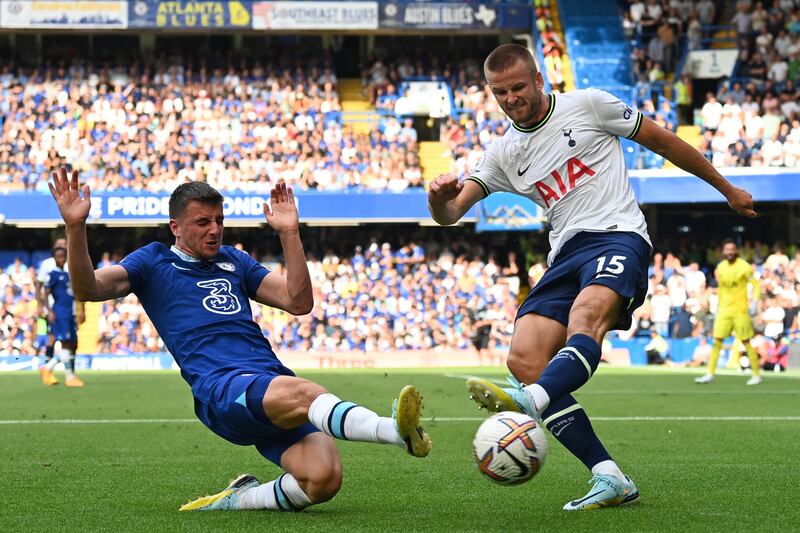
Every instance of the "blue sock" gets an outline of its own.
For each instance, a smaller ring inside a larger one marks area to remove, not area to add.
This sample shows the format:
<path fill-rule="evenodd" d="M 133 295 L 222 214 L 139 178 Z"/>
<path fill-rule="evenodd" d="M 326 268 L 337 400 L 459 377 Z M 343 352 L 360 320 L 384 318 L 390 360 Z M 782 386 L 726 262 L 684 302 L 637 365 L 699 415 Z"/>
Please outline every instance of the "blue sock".
<path fill-rule="evenodd" d="M 588 417 L 585 412 L 572 395 L 568 394 L 553 402 L 542 414 L 543 422 L 545 426 L 563 446 L 586 465 L 589 470 L 602 461 L 612 459 L 595 433 Z"/>
<path fill-rule="evenodd" d="M 567 345 L 558 352 L 548 365 L 537 382 L 548 394 L 551 404 L 563 397 L 575 391 L 587 382 L 598 366 L 601 354 L 601 347 L 593 338 L 583 334 L 574 334 L 568 340 Z"/>

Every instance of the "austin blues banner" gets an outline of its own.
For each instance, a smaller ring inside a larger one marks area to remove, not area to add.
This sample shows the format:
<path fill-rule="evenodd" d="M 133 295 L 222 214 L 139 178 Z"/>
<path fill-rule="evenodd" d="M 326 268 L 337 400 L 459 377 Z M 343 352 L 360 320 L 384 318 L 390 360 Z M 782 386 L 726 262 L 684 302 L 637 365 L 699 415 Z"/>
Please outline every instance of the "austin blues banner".
<path fill-rule="evenodd" d="M 130 0 L 129 26 L 133 28 L 164 29 L 222 29 L 251 28 L 251 1 L 215 0 Z"/>
<path fill-rule="evenodd" d="M 485 4 L 417 2 L 387 2 L 381 4 L 380 17 L 380 28 L 435 29 L 493 29 L 497 28 L 497 21 L 498 15 L 496 6 L 490 7 Z"/>
<path fill-rule="evenodd" d="M 125 29 L 128 24 L 128 2 L 123 0 L 72 1 L 62 0 L 43 1 L 29 0 L 3 0 L 0 4 L 0 27 L 9 28 L 29 28 L 54 29 L 58 28 L 81 29 Z"/>
<path fill-rule="evenodd" d="M 438 30 L 445 29 L 476 30 L 517 29 L 523 30 L 531 28 L 531 5 L 520 2 L 479 2 L 475 1 L 435 2 L 422 2 L 389 1 L 380 3 L 380 18 L 379 23 L 381 29 L 434 29 Z"/>

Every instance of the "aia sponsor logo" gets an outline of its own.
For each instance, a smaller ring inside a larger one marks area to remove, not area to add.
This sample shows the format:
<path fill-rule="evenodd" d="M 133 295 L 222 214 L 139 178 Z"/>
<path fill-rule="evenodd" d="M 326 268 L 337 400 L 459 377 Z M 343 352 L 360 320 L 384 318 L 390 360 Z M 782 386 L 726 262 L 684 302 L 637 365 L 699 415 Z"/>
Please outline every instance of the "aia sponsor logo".
<path fill-rule="evenodd" d="M 536 190 L 540 196 L 543 204 L 548 209 L 554 205 L 570 191 L 580 184 L 579 182 L 582 178 L 594 176 L 596 172 L 582 162 L 576 157 L 572 157 L 566 161 L 566 169 L 553 169 L 550 174 L 534 184 Z"/>

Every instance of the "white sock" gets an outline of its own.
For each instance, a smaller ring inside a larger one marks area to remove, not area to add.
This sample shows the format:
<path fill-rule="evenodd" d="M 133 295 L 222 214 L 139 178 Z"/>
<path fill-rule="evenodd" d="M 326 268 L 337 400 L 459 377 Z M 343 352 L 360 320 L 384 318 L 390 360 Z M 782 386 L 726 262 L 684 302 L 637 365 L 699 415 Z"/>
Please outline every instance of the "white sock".
<path fill-rule="evenodd" d="M 54 355 L 50 360 L 50 361 L 45 364 L 45 368 L 50 371 L 52 372 L 59 361 L 59 357 L 54 354 Z"/>
<path fill-rule="evenodd" d="M 252 510 L 263 509 L 285 511 L 299 511 L 309 506 L 313 503 L 303 491 L 294 477 L 290 473 L 285 473 L 277 479 L 259 486 L 247 489 L 239 495 L 238 510 Z"/>
<path fill-rule="evenodd" d="M 379 416 L 374 412 L 352 402 L 343 401 L 331 393 L 324 393 L 317 397 L 310 406 L 308 416 L 310 423 L 328 435 L 338 439 L 391 444 L 405 446 L 403 441 L 395 427 L 393 419 Z"/>
<path fill-rule="evenodd" d="M 529 396 L 537 411 L 541 415 L 546 410 L 550 403 L 550 398 L 547 392 L 539 384 L 533 384 L 524 388 L 524 390 Z"/>
<path fill-rule="evenodd" d="M 609 475 L 614 477 L 623 483 L 627 482 L 625 476 L 613 460 L 604 460 L 592 467 L 591 471 L 593 475 Z"/>
<path fill-rule="evenodd" d="M 74 368 L 74 360 L 75 356 L 71 350 L 66 349 L 62 349 L 59 355 L 59 359 L 63 362 L 65 369 L 65 374 L 68 379 L 75 376 L 73 368 Z"/>

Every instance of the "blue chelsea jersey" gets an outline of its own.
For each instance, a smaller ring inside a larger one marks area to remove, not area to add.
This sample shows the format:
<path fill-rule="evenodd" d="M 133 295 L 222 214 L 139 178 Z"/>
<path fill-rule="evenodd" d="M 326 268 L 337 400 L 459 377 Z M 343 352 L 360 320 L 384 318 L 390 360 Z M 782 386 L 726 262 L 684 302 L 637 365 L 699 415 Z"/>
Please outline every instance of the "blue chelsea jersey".
<path fill-rule="evenodd" d="M 69 273 L 60 268 L 56 267 L 50 272 L 46 286 L 51 292 L 53 299 L 53 311 L 60 316 L 73 315 L 75 300 L 73 292 L 70 285 Z"/>
<path fill-rule="evenodd" d="M 269 271 L 245 253 L 230 246 L 222 246 L 217 256 L 209 261 L 199 261 L 171 250 L 161 243 L 151 243 L 128 255 L 119 263 L 127 270 L 132 290 L 137 296 L 168 349 L 181 369 L 182 376 L 192 387 L 193 395 L 200 400 L 208 400 L 219 378 L 234 373 L 261 372 L 280 364 L 267 340 L 253 319 L 249 301 L 254 298 L 260 284 Z"/>

